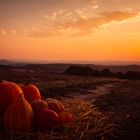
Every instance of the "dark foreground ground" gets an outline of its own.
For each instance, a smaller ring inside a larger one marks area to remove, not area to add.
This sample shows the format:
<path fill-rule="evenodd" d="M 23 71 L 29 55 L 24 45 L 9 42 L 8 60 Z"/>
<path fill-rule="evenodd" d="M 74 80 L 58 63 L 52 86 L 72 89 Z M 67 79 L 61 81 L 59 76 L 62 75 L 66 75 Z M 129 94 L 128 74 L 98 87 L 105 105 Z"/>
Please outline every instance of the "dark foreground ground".
<path fill-rule="evenodd" d="M 107 113 L 111 114 L 112 118 L 110 121 L 114 123 L 116 126 L 115 130 L 114 130 L 116 137 L 116 139 L 123 140 L 127 139 L 128 140 L 139 140 L 140 138 L 140 132 L 139 134 L 140 128 L 140 81 L 124 81 L 124 82 L 113 87 L 110 93 L 106 95 L 99 97 L 95 103 L 99 110 L 105 114 Z"/>
<path fill-rule="evenodd" d="M 44 98 L 51 97 L 56 98 L 62 101 L 72 114 L 74 119 L 72 123 L 67 124 L 59 126 L 51 132 L 47 131 L 43 133 L 37 132 L 30 132 L 26 134 L 16 134 L 8 133 L 3 130 L 0 131 L 0 139 L 7 140 L 11 139 L 14 140 L 19 140 L 23 139 L 28 140 L 44 140 L 48 139 L 59 140 L 72 140 L 76 139 L 91 140 L 140 140 L 140 80 L 127 80 L 112 78 L 106 78 L 102 77 L 98 78 L 91 77 L 73 76 L 69 76 L 61 74 L 49 74 L 46 72 L 39 70 L 36 71 L 23 69 L 10 69 L 6 71 L 1 69 L 0 79 L 13 81 L 19 83 L 24 83 L 28 81 L 38 86 L 42 95 Z"/>

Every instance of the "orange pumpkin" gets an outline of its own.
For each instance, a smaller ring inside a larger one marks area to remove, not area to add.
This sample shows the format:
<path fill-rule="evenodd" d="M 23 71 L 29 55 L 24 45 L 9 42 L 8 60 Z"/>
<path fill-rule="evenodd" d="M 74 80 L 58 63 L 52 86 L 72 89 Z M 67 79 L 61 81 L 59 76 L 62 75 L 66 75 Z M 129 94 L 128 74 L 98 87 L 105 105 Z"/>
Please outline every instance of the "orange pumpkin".
<path fill-rule="evenodd" d="M 73 118 L 71 113 L 67 111 L 63 111 L 65 112 L 61 112 L 59 115 L 59 117 L 60 123 L 64 123 L 71 122 Z"/>
<path fill-rule="evenodd" d="M 15 89 L 15 93 L 16 91 L 19 95 L 19 93 L 23 95 L 21 96 L 24 96 L 23 91 L 18 84 L 14 83 L 15 82 L 3 81 L 9 85 L 14 89 Z"/>
<path fill-rule="evenodd" d="M 0 117 L 2 117 L 7 108 L 12 102 L 18 98 L 18 96 L 22 94 L 23 92 L 21 88 L 16 84 L 12 82 L 5 81 L 1 81 L 0 84 Z"/>
<path fill-rule="evenodd" d="M 48 105 L 48 109 L 49 109 L 53 110 L 59 114 L 61 112 L 65 111 L 66 110 L 63 104 L 57 100 L 55 99 L 50 98 L 46 99 L 46 101 Z"/>
<path fill-rule="evenodd" d="M 38 120 L 38 127 L 40 131 L 51 130 L 59 124 L 59 118 L 58 114 L 54 111 L 52 110 L 46 109 L 44 110 L 39 113 Z"/>
<path fill-rule="evenodd" d="M 24 97 L 20 96 L 15 101 L 10 104 L 4 115 L 3 121 L 3 125 L 5 129 L 9 131 L 20 132 L 26 132 L 32 129 L 33 127 L 33 111 L 30 104 L 27 101 Z"/>
<path fill-rule="evenodd" d="M 34 114 L 35 117 L 37 117 L 39 113 L 43 110 L 48 108 L 48 106 L 46 102 L 42 100 L 34 100 L 31 104 Z"/>
<path fill-rule="evenodd" d="M 20 86 L 24 93 L 24 95 L 28 102 L 30 103 L 35 100 L 41 99 L 40 91 L 39 90 L 35 85 L 31 84 L 23 85 L 25 84 L 20 84 Z"/>

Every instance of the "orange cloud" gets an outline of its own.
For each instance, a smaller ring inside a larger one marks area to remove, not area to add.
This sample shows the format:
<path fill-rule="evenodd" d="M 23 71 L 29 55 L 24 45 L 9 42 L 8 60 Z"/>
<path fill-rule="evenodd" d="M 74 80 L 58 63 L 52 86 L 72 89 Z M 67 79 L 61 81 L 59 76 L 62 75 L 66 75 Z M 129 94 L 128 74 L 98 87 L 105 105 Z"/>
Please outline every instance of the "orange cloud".
<path fill-rule="evenodd" d="M 0 35 L 16 35 L 17 31 L 14 29 L 9 30 L 1 29 L 0 30 Z"/>
<path fill-rule="evenodd" d="M 133 17 L 135 17 L 140 13 L 132 12 L 122 12 L 117 11 L 113 12 L 104 12 L 100 13 L 96 16 L 90 17 L 90 18 L 83 15 L 79 15 L 78 17 L 72 17 L 72 19 L 67 21 L 67 20 L 62 22 L 58 21 L 54 21 L 53 27 L 46 24 L 42 26 L 42 28 L 32 32 L 30 35 L 33 37 L 47 37 L 64 36 L 77 36 L 88 35 L 94 32 L 96 32 L 94 31 L 100 27 L 100 26 L 105 25 L 114 21 L 117 22 L 123 21 Z"/>
<path fill-rule="evenodd" d="M 14 29 L 12 29 L 11 32 L 12 35 L 16 35 L 17 31 Z"/>
<path fill-rule="evenodd" d="M 0 29 L 0 34 L 2 35 L 6 35 L 7 33 L 4 29 Z"/>

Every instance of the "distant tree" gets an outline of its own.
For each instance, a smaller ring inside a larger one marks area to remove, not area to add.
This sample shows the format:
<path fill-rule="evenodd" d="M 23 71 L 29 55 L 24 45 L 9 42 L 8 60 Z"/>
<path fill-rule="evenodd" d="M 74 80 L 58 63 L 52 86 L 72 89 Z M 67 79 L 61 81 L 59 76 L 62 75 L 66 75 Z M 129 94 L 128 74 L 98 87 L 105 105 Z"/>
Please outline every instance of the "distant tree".
<path fill-rule="evenodd" d="M 86 67 L 78 65 L 71 65 L 65 72 L 65 74 L 72 75 L 86 76 L 92 76 L 94 73 L 95 72 L 91 69 L 93 68 L 87 67 Z"/>
<path fill-rule="evenodd" d="M 126 74 L 125 74 L 127 79 L 131 79 L 135 80 L 140 79 L 140 72 L 132 71 L 127 71 Z"/>
<path fill-rule="evenodd" d="M 71 65 L 71 66 L 67 68 L 69 69 L 66 69 L 64 73 L 68 75 L 87 76 L 102 77 L 114 77 L 122 79 L 133 79 L 135 80 L 140 79 L 140 72 L 132 71 L 127 71 L 126 73 L 120 72 L 114 73 L 112 72 L 108 69 L 103 69 L 102 71 L 96 70 L 91 69 L 93 68 L 83 66 L 81 65 Z"/>
<path fill-rule="evenodd" d="M 126 77 L 126 75 L 125 74 L 121 72 L 118 72 L 114 74 L 114 78 L 115 77 L 122 79 L 125 79 Z"/>
<path fill-rule="evenodd" d="M 113 75 L 112 71 L 111 73 L 109 69 L 103 69 L 101 72 L 102 76 L 107 77 L 112 77 Z"/>
<path fill-rule="evenodd" d="M 101 71 L 97 70 L 93 70 L 92 76 L 97 77 L 101 77 L 102 75 L 101 76 Z"/>

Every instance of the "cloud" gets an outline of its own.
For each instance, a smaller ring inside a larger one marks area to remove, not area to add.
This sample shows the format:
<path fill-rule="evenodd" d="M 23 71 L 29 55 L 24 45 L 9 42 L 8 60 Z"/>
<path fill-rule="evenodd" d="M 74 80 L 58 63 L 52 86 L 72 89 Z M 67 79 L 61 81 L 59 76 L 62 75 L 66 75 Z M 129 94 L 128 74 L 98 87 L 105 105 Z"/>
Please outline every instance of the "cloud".
<path fill-rule="evenodd" d="M 63 15 L 64 15 L 65 10 L 63 9 L 59 9 L 53 12 L 54 13 L 47 14 L 43 16 L 46 20 L 54 21 L 59 17 Z"/>
<path fill-rule="evenodd" d="M 12 35 L 16 35 L 17 31 L 14 29 L 12 29 L 11 32 Z"/>
<path fill-rule="evenodd" d="M 0 34 L 2 35 L 6 35 L 7 33 L 4 29 L 0 29 Z"/>
<path fill-rule="evenodd" d="M 78 9 L 76 9 L 75 12 L 76 14 L 81 15 L 83 13 L 82 10 Z"/>
<path fill-rule="evenodd" d="M 43 16 L 46 18 L 46 19 L 54 21 L 56 19 L 57 15 L 57 13 L 55 12 L 50 15 Z"/>
<path fill-rule="evenodd" d="M 33 26 L 31 28 L 32 31 L 37 31 L 37 27 Z"/>
<path fill-rule="evenodd" d="M 9 30 L 1 29 L 0 30 L 0 35 L 16 35 L 17 31 L 14 29 Z"/>
<path fill-rule="evenodd" d="M 112 20 L 111 21 L 113 20 L 114 21 L 120 21 L 125 20 L 136 16 L 140 13 L 134 12 L 121 12 L 118 11 L 114 12 L 103 12 L 99 14 L 103 17 L 103 19 L 106 21 L 110 20 L 108 21 Z"/>
<path fill-rule="evenodd" d="M 91 10 L 92 8 L 93 10 L 98 8 L 99 7 L 96 3 L 96 5 L 91 6 Z"/>
<path fill-rule="evenodd" d="M 63 9 L 59 9 L 58 12 L 58 14 L 63 14 L 64 12 L 64 10 Z"/>
<path fill-rule="evenodd" d="M 135 12 L 123 12 L 115 11 L 113 12 L 103 12 L 98 14 L 98 15 L 91 17 L 90 18 L 83 15 L 83 17 L 81 14 L 75 19 L 75 16 L 74 18 L 75 20 L 71 20 L 71 19 L 65 22 L 66 21 L 62 22 L 58 21 L 54 22 L 53 26 L 51 25 L 50 27 L 48 24 L 44 24 L 42 27 L 31 32 L 30 36 L 35 37 L 52 37 L 63 36 L 68 37 L 79 36 L 88 35 L 96 31 L 96 29 L 97 29 L 102 26 L 108 24 L 112 22 L 117 22 L 117 23 L 137 16 L 139 14 Z"/>

